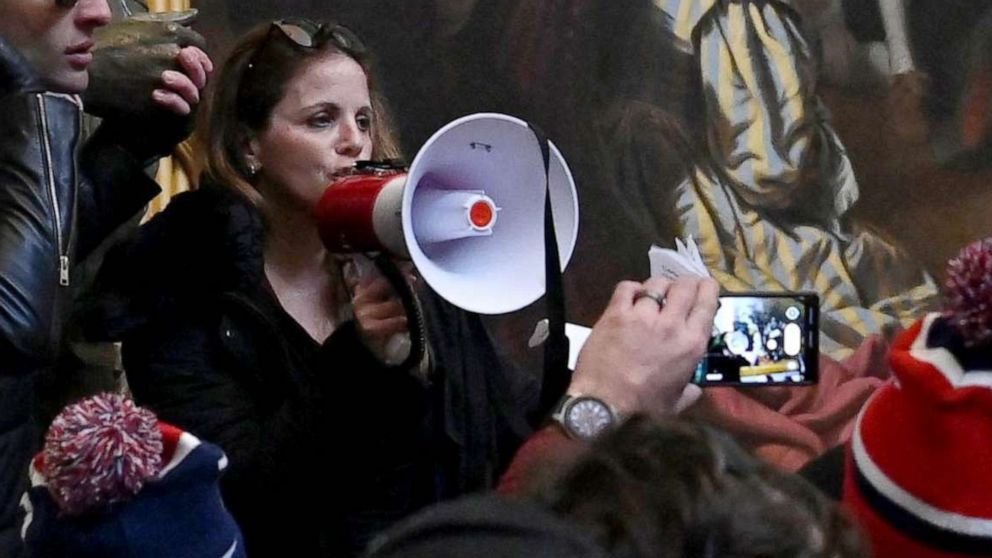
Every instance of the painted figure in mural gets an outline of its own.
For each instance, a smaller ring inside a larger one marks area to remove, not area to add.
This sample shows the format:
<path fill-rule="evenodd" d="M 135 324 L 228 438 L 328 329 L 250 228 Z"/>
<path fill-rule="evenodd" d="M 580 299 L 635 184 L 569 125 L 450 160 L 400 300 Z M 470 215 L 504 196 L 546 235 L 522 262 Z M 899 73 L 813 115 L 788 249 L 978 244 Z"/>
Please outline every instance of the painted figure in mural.
<path fill-rule="evenodd" d="M 87 71 L 98 54 L 94 48 L 94 31 L 108 24 L 112 15 L 105 0 L 52 1 L 14 0 L 0 4 L 0 154 L 0 306 L 0 399 L 0 446 L 5 448 L 0 457 L 0 556 L 13 557 L 21 555 L 18 502 L 26 487 L 28 462 L 40 442 L 41 425 L 37 424 L 36 386 L 50 373 L 71 300 L 73 269 L 118 225 L 134 214 L 157 192 L 157 186 L 143 173 L 143 163 L 170 148 L 180 137 L 133 125 L 148 120 L 116 118 L 120 114 L 108 112 L 104 123 L 83 146 L 80 138 L 83 103 L 79 97 L 91 82 L 102 78 Z M 141 92 L 140 98 L 154 98 L 157 111 L 153 119 L 164 129 L 186 130 L 187 116 L 209 71 L 209 61 L 200 49 L 176 49 L 172 56 L 172 67 Z"/>
<path fill-rule="evenodd" d="M 819 50 L 822 57 L 820 74 L 830 83 L 848 87 L 887 86 L 890 79 L 910 74 L 919 69 L 911 49 L 906 10 L 910 0 L 875 0 L 868 2 L 850 2 L 846 0 L 794 0 L 793 5 L 803 19 L 803 26 L 814 49 Z"/>
<path fill-rule="evenodd" d="M 408 284 L 392 284 L 376 273 L 360 281 L 348 274 L 346 262 L 326 253 L 311 213 L 326 186 L 360 159 L 396 157 L 399 153 L 366 46 L 343 25 L 302 20 L 280 20 L 256 28 L 239 41 L 214 83 L 203 129 L 207 162 L 199 190 L 177 196 L 131 240 L 108 255 L 97 284 L 101 293 L 91 308 L 89 330 L 123 342 L 123 362 L 134 397 L 164 419 L 222 447 L 231 461 L 221 485 L 225 500 L 242 528 L 250 556 L 343 556 L 359 551 L 377 531 L 426 503 L 489 487 L 529 429 L 525 416 L 536 402 L 535 382 L 503 365 L 477 316 L 454 309 L 416 280 L 429 348 L 426 359 L 413 357 L 401 364 L 388 364 L 378 349 L 396 332 L 420 330 L 401 302 L 413 292 Z"/>
<path fill-rule="evenodd" d="M 937 161 L 945 165 L 981 168 L 987 166 L 992 103 L 988 92 L 992 89 L 992 61 L 988 55 L 992 26 L 992 13 L 987 2 L 979 0 L 955 0 L 944 2 L 925 0 L 877 0 L 870 2 L 854 0 L 796 0 L 796 5 L 822 54 L 821 72 L 828 82 L 845 88 L 888 93 L 889 117 L 901 139 L 916 143 L 929 142 Z"/>
<path fill-rule="evenodd" d="M 846 214 L 858 196 L 858 187 L 843 145 L 832 129 L 817 94 L 814 61 L 791 6 L 783 2 L 672 3 L 663 6 L 673 19 L 673 31 L 692 54 L 701 79 L 705 110 L 706 157 L 678 189 L 678 209 L 684 232 L 700 238 L 704 261 L 724 286 L 730 290 L 817 291 L 821 300 L 821 352 L 837 359 L 850 354 L 872 335 L 897 331 L 935 303 L 937 292 L 932 280 L 900 250 L 850 220 Z M 786 466 L 795 466 L 841 440 L 854 411 L 839 411 L 844 400 L 855 410 L 876 385 L 872 370 L 841 369 L 835 379 L 826 374 L 818 389 L 822 402 L 805 407 L 803 413 L 819 414 L 827 420 L 820 426 L 803 425 L 795 431 L 792 449 L 767 451 Z M 731 393 L 709 394 L 716 410 L 734 408 Z M 752 397 L 795 415 L 794 404 L 771 403 L 775 397 Z M 763 424 L 759 414 L 730 417 L 730 421 Z M 794 390 L 790 399 L 795 402 L 807 396 L 802 390 Z M 768 424 L 778 424 L 782 418 L 768 414 Z M 820 362 L 825 369 L 833 365 L 828 359 Z"/>
<path fill-rule="evenodd" d="M 658 0 L 654 3 L 672 19 L 671 26 L 681 48 L 693 55 L 701 82 L 708 153 L 721 180 L 730 186 L 746 205 L 756 208 L 775 220 L 816 225 L 835 234 L 841 231 L 841 219 L 857 198 L 858 187 L 850 164 L 816 94 L 816 76 L 813 58 L 794 14 L 785 2 L 719 2 L 703 0 Z"/>
<path fill-rule="evenodd" d="M 584 306 L 617 277 L 646 274 L 648 246 L 671 244 L 675 235 L 695 236 L 707 267 L 727 290 L 818 291 L 821 298 L 821 352 L 837 359 L 853 354 L 871 336 L 901 328 L 934 304 L 937 292 L 932 280 L 900 250 L 854 223 L 847 214 L 859 191 L 842 143 L 832 129 L 816 93 L 816 68 L 794 10 L 783 1 L 679 2 L 574 0 L 520 5 L 509 39 L 523 51 L 508 57 L 507 63 L 535 71 L 514 74 L 517 87 L 532 106 L 532 117 L 555 137 L 575 170 L 584 222 L 567 284 L 584 296 L 570 300 L 581 320 Z M 750 437 L 756 447 L 786 467 L 796 467 L 838 441 L 852 418 L 831 395 L 853 396 L 849 408 L 857 408 L 877 382 L 849 369 L 834 368 L 817 390 L 708 391 L 702 408 L 726 426 Z M 799 423 L 787 415 L 819 415 L 825 421 Z M 550 27 L 535 29 L 530 21 L 551 21 Z M 854 381 L 848 389 L 834 390 L 835 384 Z M 771 435 L 756 442 L 754 434 L 761 430 Z M 823 366 L 834 367 L 837 362 L 825 358 Z"/>
<path fill-rule="evenodd" d="M 841 141 L 832 129 L 817 94 L 815 65 L 796 16 L 786 2 L 740 2 L 720 3 L 671 0 L 661 5 L 672 18 L 672 28 L 681 44 L 692 52 L 702 82 L 708 167 L 700 166 L 680 190 L 679 208 L 685 233 L 702 237 L 702 252 L 717 274 L 726 274 L 725 286 L 732 289 L 816 290 L 823 301 L 822 348 L 827 354 L 843 355 L 868 335 L 900 327 L 934 302 L 936 291 L 931 280 L 887 242 L 850 224 L 845 216 L 858 195 L 858 186 Z"/>
<path fill-rule="evenodd" d="M 694 235 L 699 241 L 707 265 L 728 289 L 813 290 L 820 292 L 826 316 L 824 350 L 839 357 L 856 348 L 864 337 L 899 325 L 932 302 L 933 282 L 889 244 L 850 225 L 847 213 L 858 194 L 858 186 L 840 140 L 833 131 L 816 93 L 816 71 L 793 10 L 781 2 L 673 3 L 662 9 L 649 0 L 634 0 L 607 6 L 600 2 L 575 0 L 569 9 L 522 5 L 510 33 L 514 44 L 527 45 L 509 55 L 507 63 L 536 69 L 512 74 L 522 98 L 530 99 L 532 117 L 563 143 L 580 176 L 580 201 L 601 206 L 605 198 L 623 214 L 605 216 L 593 206 L 582 214 L 589 233 L 575 263 L 626 260 L 627 274 L 646 269 L 645 253 L 650 243 L 671 244 L 663 234 Z M 538 34 L 526 22 L 543 19 L 553 23 Z M 749 40 L 729 43 L 720 38 L 731 32 Z M 640 14 L 627 24 L 617 13 Z M 574 281 L 597 280 L 592 272 Z M 606 257 L 610 250 L 632 254 Z M 633 61 L 654 60 L 641 68 Z M 760 11 L 760 28 L 751 13 Z M 625 29 L 625 33 L 605 32 L 601 29 Z M 886 269 L 886 278 L 879 281 L 879 269 Z"/>
<path fill-rule="evenodd" d="M 926 142 L 929 127 L 924 110 L 924 101 L 927 89 L 927 75 L 918 68 L 911 46 L 906 11 L 908 0 L 879 0 L 875 2 L 852 2 L 840 0 L 798 0 L 794 4 L 804 20 L 804 27 L 815 50 L 819 52 L 819 72 L 825 83 L 851 90 L 875 92 L 881 95 L 887 93 L 887 115 L 898 138 L 915 143 Z M 880 19 L 881 35 L 864 30 L 879 23 Z"/>

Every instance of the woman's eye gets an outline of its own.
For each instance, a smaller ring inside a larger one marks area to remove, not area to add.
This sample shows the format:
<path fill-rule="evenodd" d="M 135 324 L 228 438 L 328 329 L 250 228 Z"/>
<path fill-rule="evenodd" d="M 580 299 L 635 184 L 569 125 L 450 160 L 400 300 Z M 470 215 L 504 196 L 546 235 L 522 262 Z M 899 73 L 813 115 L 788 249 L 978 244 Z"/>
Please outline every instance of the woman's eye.
<path fill-rule="evenodd" d="M 356 118 L 356 122 L 359 129 L 364 132 L 370 130 L 372 124 L 372 120 L 371 116 L 367 115 L 358 115 Z"/>
<path fill-rule="evenodd" d="M 308 120 L 308 125 L 315 128 L 324 128 L 330 126 L 333 122 L 333 118 L 329 114 L 323 113 L 315 115 Z"/>

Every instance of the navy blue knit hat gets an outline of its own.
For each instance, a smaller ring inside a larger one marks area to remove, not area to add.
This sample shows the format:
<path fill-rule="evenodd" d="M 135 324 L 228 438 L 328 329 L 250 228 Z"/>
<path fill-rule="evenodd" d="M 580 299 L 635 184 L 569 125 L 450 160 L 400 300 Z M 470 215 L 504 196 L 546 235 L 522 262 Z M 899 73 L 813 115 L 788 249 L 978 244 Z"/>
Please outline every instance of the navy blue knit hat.
<path fill-rule="evenodd" d="M 46 450 L 35 458 L 30 469 L 31 488 L 21 501 L 27 512 L 22 534 L 30 558 L 106 558 L 129 557 L 154 558 L 245 558 L 244 547 L 238 527 L 222 502 L 218 481 L 228 461 L 220 449 L 170 425 L 157 421 L 153 415 L 116 395 L 104 394 L 67 407 L 53 423 L 46 440 Z"/>

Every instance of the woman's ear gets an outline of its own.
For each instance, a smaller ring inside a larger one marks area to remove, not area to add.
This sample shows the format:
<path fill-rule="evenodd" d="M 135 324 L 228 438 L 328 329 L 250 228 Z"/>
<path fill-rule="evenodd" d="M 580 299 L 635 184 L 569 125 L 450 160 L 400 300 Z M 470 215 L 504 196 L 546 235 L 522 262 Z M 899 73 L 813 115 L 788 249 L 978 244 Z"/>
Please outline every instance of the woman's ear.
<path fill-rule="evenodd" d="M 248 170 L 249 175 L 253 177 L 261 170 L 262 165 L 259 159 L 260 147 L 257 137 L 250 134 L 245 134 L 242 144 L 242 154 L 244 167 Z"/>

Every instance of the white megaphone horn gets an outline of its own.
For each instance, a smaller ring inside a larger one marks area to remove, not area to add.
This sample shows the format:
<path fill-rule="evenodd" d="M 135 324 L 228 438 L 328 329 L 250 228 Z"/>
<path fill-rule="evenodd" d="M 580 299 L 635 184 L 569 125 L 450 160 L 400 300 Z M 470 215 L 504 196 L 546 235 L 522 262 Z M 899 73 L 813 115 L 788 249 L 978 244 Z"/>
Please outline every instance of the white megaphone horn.
<path fill-rule="evenodd" d="M 545 292 L 544 215 L 546 174 L 539 142 L 527 123 L 512 116 L 484 112 L 456 119 L 436 132 L 418 152 L 407 173 L 386 167 L 369 166 L 330 185 L 317 206 L 316 215 L 321 237 L 331 252 L 385 252 L 411 259 L 425 281 L 446 300 L 466 310 L 490 315 L 517 310 L 537 300 Z M 547 176 L 562 271 L 574 250 L 578 227 L 578 205 L 573 178 L 559 150 L 549 141 L 549 167 Z"/>

